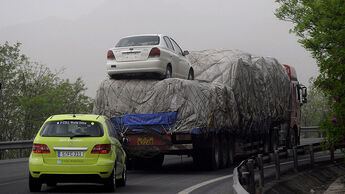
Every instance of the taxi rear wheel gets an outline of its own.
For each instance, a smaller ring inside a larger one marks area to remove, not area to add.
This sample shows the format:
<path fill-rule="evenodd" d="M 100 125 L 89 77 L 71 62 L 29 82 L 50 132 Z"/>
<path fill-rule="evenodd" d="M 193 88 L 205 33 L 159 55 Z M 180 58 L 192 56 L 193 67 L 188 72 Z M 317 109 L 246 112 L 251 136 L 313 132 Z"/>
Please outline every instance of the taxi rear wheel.
<path fill-rule="evenodd" d="M 41 190 L 42 182 L 37 178 L 33 178 L 29 172 L 29 188 L 30 192 L 39 192 Z"/>
<path fill-rule="evenodd" d="M 116 175 L 115 168 L 114 168 L 111 175 L 107 178 L 105 179 L 104 184 L 105 187 L 107 191 L 112 192 L 116 191 L 115 190 L 116 184 Z"/>
<path fill-rule="evenodd" d="M 127 168 L 125 163 L 123 167 L 122 178 L 115 181 L 118 181 L 116 182 L 116 186 L 122 187 L 126 185 L 127 177 Z"/>

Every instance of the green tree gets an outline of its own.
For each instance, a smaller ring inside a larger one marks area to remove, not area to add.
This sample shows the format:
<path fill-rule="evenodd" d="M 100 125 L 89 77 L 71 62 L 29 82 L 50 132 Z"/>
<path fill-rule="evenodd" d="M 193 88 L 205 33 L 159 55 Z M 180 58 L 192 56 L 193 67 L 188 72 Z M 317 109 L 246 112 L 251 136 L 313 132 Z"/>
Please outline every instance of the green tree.
<path fill-rule="evenodd" d="M 20 54 L 20 44 L 16 44 L 12 46 L 6 43 L 0 47 L 0 59 L 1 63 L 0 70 L 0 81 L 4 84 L 0 98 L 0 110 L 1 114 L 0 123 L 0 141 L 6 141 L 24 139 L 32 139 L 37 132 L 44 121 L 47 117 L 54 114 L 77 113 L 90 113 L 92 110 L 92 100 L 84 94 L 86 88 L 81 78 L 78 78 L 75 82 L 71 82 L 67 79 L 61 79 L 59 76 L 60 73 L 52 73 L 48 67 L 37 63 L 30 62 L 26 56 Z"/>
<path fill-rule="evenodd" d="M 313 84 L 314 83 L 314 79 L 310 79 L 309 81 L 310 85 L 308 88 L 308 103 L 303 105 L 301 109 L 302 112 L 301 117 L 301 124 L 304 126 L 318 126 L 322 124 L 326 119 L 329 111 L 329 107 L 327 102 L 327 98 L 322 91 Z"/>
<path fill-rule="evenodd" d="M 326 130 L 327 137 L 326 140 L 326 145 L 330 146 L 345 140 L 345 53 L 345 0 L 275 0 L 281 5 L 276 11 L 276 15 L 279 19 L 289 21 L 295 24 L 291 31 L 300 37 L 299 42 L 309 51 L 316 60 L 320 70 L 320 74 L 314 84 L 323 91 L 328 97 L 328 102 L 330 106 L 330 113 L 327 120 L 320 126 Z"/>

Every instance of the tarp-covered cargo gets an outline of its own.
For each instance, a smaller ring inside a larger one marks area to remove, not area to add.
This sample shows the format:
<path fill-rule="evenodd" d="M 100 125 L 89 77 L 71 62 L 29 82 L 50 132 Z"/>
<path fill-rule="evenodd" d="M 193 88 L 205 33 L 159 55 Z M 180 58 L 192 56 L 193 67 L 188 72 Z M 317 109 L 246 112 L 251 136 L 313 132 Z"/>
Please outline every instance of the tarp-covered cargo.
<path fill-rule="evenodd" d="M 289 94 L 289 79 L 284 68 L 276 59 L 267 57 L 255 57 L 249 54 L 236 50 L 207 50 L 192 52 L 188 56 L 194 69 L 196 81 L 178 79 L 152 80 L 104 80 L 101 84 L 95 100 L 94 113 L 108 115 L 120 130 L 141 130 L 145 129 L 164 130 L 169 133 L 174 132 L 204 132 L 208 130 L 218 130 L 225 129 L 243 135 L 263 133 L 263 129 L 268 127 L 273 122 L 285 121 L 288 117 Z"/>

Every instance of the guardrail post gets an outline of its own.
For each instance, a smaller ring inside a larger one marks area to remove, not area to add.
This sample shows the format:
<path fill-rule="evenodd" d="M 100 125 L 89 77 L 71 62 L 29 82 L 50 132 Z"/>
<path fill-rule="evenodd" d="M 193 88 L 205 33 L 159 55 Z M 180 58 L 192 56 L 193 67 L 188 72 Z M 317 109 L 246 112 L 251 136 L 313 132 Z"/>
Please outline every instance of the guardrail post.
<path fill-rule="evenodd" d="M 263 160 L 263 156 L 262 154 L 258 154 L 258 165 L 260 176 L 258 177 L 260 177 L 259 181 L 260 183 L 260 187 L 264 187 L 264 175 Z"/>
<path fill-rule="evenodd" d="M 254 169 L 254 163 L 253 159 L 249 159 L 247 162 L 247 164 L 249 172 L 249 189 L 248 189 L 250 194 L 255 194 L 255 184 Z"/>
<path fill-rule="evenodd" d="M 295 145 L 293 148 L 293 153 L 294 167 L 294 171 L 297 172 L 298 172 L 298 160 L 297 149 Z"/>
<path fill-rule="evenodd" d="M 22 156 L 22 149 L 19 149 L 18 152 L 18 158 L 21 158 Z"/>
<path fill-rule="evenodd" d="M 275 161 L 276 173 L 276 179 L 279 180 L 280 180 L 280 163 L 279 156 L 279 152 L 278 150 L 274 150 Z"/>
<path fill-rule="evenodd" d="M 330 158 L 333 163 L 334 161 L 334 149 L 333 145 L 330 149 Z"/>
<path fill-rule="evenodd" d="M 313 144 L 309 145 L 310 161 L 310 164 L 313 169 L 314 165 L 314 156 L 313 145 L 311 145 Z"/>

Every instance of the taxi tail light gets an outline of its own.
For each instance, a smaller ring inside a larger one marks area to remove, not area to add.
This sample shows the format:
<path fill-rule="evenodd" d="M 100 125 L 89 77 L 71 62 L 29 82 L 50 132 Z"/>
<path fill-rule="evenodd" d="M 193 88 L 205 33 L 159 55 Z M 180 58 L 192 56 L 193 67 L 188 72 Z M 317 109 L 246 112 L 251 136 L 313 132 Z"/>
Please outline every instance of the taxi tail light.
<path fill-rule="evenodd" d="M 94 146 L 91 152 L 91 154 L 107 154 L 109 153 L 111 149 L 111 145 L 109 144 L 98 144 Z"/>
<path fill-rule="evenodd" d="M 114 60 L 115 60 L 115 56 L 112 50 L 108 50 L 107 55 L 107 59 Z"/>
<path fill-rule="evenodd" d="M 33 144 L 32 152 L 33 151 L 35 153 L 49 154 L 50 152 L 50 151 L 47 145 L 43 144 Z"/>
<path fill-rule="evenodd" d="M 160 55 L 160 49 L 156 47 L 152 48 L 150 52 L 149 57 L 159 57 Z"/>

